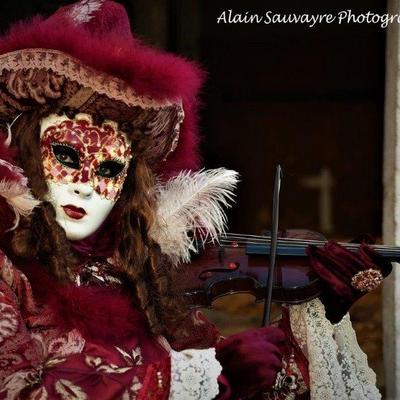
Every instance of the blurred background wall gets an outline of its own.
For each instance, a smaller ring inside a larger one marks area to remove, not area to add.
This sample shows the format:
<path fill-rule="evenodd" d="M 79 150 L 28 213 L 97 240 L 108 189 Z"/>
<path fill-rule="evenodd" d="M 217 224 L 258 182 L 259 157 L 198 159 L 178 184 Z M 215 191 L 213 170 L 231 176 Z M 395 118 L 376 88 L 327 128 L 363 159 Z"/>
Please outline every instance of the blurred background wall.
<path fill-rule="evenodd" d="M 124 0 L 135 33 L 152 44 L 197 60 L 208 73 L 208 79 L 202 94 L 201 130 L 203 135 L 202 146 L 205 166 L 234 168 L 240 172 L 241 178 L 236 207 L 229 212 L 230 231 L 257 234 L 270 227 L 273 168 L 278 162 L 283 166 L 284 174 L 281 201 L 280 227 L 285 228 L 306 228 L 318 231 L 333 239 L 347 240 L 362 232 L 370 233 L 379 239 L 381 235 L 382 205 L 383 100 L 384 92 L 385 46 L 385 30 L 371 24 L 321 25 L 311 28 L 301 25 L 217 24 L 217 17 L 225 10 L 231 9 L 236 12 L 316 13 L 320 14 L 350 9 L 355 13 L 370 12 L 385 13 L 387 2 L 380 0 L 318 0 L 303 1 L 225 0 Z M 368 354 L 372 366 L 378 374 L 379 385 L 384 388 L 381 331 L 380 292 L 367 295 L 352 311 L 352 317 L 362 346 Z M 250 298 L 239 296 L 221 301 L 210 316 L 224 332 L 228 333 L 259 324 L 261 307 L 253 305 Z M 60 6 L 74 1 L 45 0 L 25 1 L 0 2 L 0 29 L 4 31 L 9 23 L 39 13 L 48 15 Z"/>

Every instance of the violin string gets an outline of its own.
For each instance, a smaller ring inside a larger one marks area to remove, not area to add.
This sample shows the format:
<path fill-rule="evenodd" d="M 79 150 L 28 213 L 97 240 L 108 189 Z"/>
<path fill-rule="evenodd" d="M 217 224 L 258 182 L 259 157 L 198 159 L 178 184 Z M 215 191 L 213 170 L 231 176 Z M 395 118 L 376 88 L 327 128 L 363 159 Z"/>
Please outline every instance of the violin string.
<path fill-rule="evenodd" d="M 228 239 L 233 241 L 238 240 L 236 241 L 241 241 L 242 239 L 246 239 L 251 238 L 251 240 L 246 240 L 245 243 L 257 244 L 258 243 L 269 243 L 269 236 L 244 235 L 227 233 L 220 236 L 222 240 L 223 239 Z M 307 244 L 312 244 L 321 245 L 327 243 L 327 239 L 326 241 L 311 239 L 284 238 L 277 239 L 281 242 L 293 243 L 297 243 L 302 245 Z M 395 246 L 379 245 L 370 245 L 382 249 L 386 249 L 391 250 L 395 249 L 399 250 L 400 248 Z M 342 245 L 349 246 L 359 247 L 359 243 L 341 243 Z"/>
<path fill-rule="evenodd" d="M 255 242 L 259 241 L 263 242 L 271 238 L 268 236 L 245 235 L 227 233 L 219 236 L 222 238 L 237 239 L 239 240 L 244 239 L 248 239 L 253 242 Z M 312 243 L 324 243 L 328 240 L 306 239 L 294 238 L 290 238 L 280 237 L 279 240 L 291 242 Z"/>
<path fill-rule="evenodd" d="M 271 238 L 268 236 L 261 236 L 249 235 L 249 236 L 237 234 L 227 234 L 220 235 L 221 238 L 237 239 L 240 240 L 242 239 L 254 241 L 260 241 L 265 242 L 263 241 L 267 240 Z M 289 238 L 281 237 L 278 239 L 293 242 L 311 242 L 322 243 L 325 242 L 321 240 L 311 239 Z"/>
<path fill-rule="evenodd" d="M 253 244 L 260 244 L 269 243 L 270 241 L 269 237 L 261 238 L 257 239 L 243 240 L 243 238 L 232 236 L 228 238 L 222 237 L 221 235 L 220 240 L 241 242 Z M 279 242 L 283 243 L 294 244 L 298 244 L 302 245 L 307 244 L 315 244 L 319 245 L 324 244 L 328 241 L 312 240 L 303 240 L 291 238 L 278 238 Z"/>
<path fill-rule="evenodd" d="M 270 240 L 270 237 L 250 238 L 244 238 L 233 236 L 228 237 L 222 236 L 220 236 L 221 239 L 235 241 L 235 240 L 239 241 L 256 243 L 260 242 L 264 242 Z M 289 243 L 293 242 L 294 243 L 324 243 L 324 241 L 318 240 L 311 240 L 303 239 L 305 240 L 300 239 L 288 238 L 277 238 L 281 241 L 284 241 Z"/>
<path fill-rule="evenodd" d="M 284 244 L 293 245 L 304 246 L 309 244 L 313 244 L 319 246 L 324 245 L 328 241 L 306 240 L 302 240 L 290 238 L 280 238 L 279 241 Z M 234 242 L 242 242 L 246 244 L 266 244 L 271 243 L 267 236 L 263 239 L 255 240 L 237 240 L 233 237 L 228 239 L 221 239 L 226 241 L 230 240 Z M 394 246 L 380 245 L 370 244 L 370 246 L 376 249 L 396 252 L 400 251 L 400 246 Z M 358 248 L 361 244 L 357 243 L 340 242 L 338 243 L 348 248 Z"/>
<path fill-rule="evenodd" d="M 236 234 L 229 234 L 222 235 L 221 238 L 229 237 L 233 241 L 238 242 L 243 241 L 245 245 L 254 244 L 267 244 L 269 237 L 267 236 L 246 235 Z M 313 240 L 290 238 L 280 238 L 279 240 L 284 243 L 290 244 L 292 246 L 298 246 L 302 247 L 308 244 L 313 244 L 319 246 L 321 246 L 327 242 L 325 241 Z M 381 253 L 386 252 L 384 253 L 390 255 L 398 254 L 400 247 L 381 245 L 371 245 L 373 248 Z M 359 243 L 340 243 L 345 247 L 349 249 L 357 250 L 359 247 Z M 253 240 L 247 240 L 248 236 Z M 244 237 L 246 240 L 243 240 Z M 234 244 L 237 245 L 238 243 Z"/>
<path fill-rule="evenodd" d="M 327 243 L 322 241 L 308 242 L 303 241 L 295 242 L 283 240 L 280 240 L 279 238 L 278 242 L 283 245 L 286 245 L 296 247 L 303 247 L 309 245 L 314 245 L 321 246 Z M 260 245 L 269 244 L 271 240 L 257 241 L 230 240 L 224 239 L 220 239 L 221 243 L 223 240 L 223 242 L 233 244 L 237 244 L 242 243 L 247 245 L 249 244 Z M 344 243 L 340 243 L 344 246 L 349 247 L 359 247 L 359 244 Z"/>
<path fill-rule="evenodd" d="M 287 239 L 278 239 L 278 244 L 287 244 L 291 247 L 298 248 L 304 248 L 311 244 L 319 246 L 323 246 L 327 242 L 321 241 L 300 241 L 296 242 L 292 241 L 288 241 Z M 245 247 L 250 244 L 258 245 L 269 244 L 271 240 L 265 239 L 261 241 L 241 241 L 233 240 L 235 243 L 234 247 Z M 370 246 L 376 250 L 385 251 L 391 253 L 399 253 L 400 249 L 399 247 L 390 247 L 379 245 L 372 245 Z M 357 243 L 341 243 L 345 248 L 357 250 L 361 246 Z M 222 239 L 221 238 L 220 242 L 226 245 L 232 246 L 232 240 Z M 244 245 L 240 246 L 241 242 Z"/>
<path fill-rule="evenodd" d="M 269 239 L 271 237 L 267 236 L 247 235 L 240 234 L 227 233 L 220 235 L 221 238 L 238 239 L 238 240 L 245 239 L 251 239 L 251 241 L 260 241 L 264 242 L 264 241 Z M 282 237 L 278 239 L 281 240 L 288 241 L 292 242 L 311 243 L 325 243 L 328 241 L 326 240 L 309 239 L 289 238 Z M 392 248 L 393 246 L 378 245 L 384 247 Z M 349 244 L 356 244 L 357 246 L 357 243 L 346 243 Z"/>
<path fill-rule="evenodd" d="M 234 241 L 223 239 L 219 241 L 232 246 L 232 242 L 234 242 L 234 248 L 241 243 L 246 246 L 250 244 L 259 245 L 269 244 L 270 243 L 269 239 L 262 242 L 242 241 Z M 290 245 L 290 247 L 305 247 L 312 244 L 319 246 L 323 246 L 326 242 L 315 242 L 311 243 L 307 242 L 300 242 L 296 243 L 292 242 L 286 242 L 283 240 L 278 240 L 278 244 L 279 243 Z M 396 252 L 400 251 L 400 247 L 387 247 L 379 245 L 372 245 L 370 246 L 376 249 Z M 347 248 L 352 248 L 356 249 L 360 247 L 360 245 L 356 243 L 342 243 L 340 244 Z"/>
<path fill-rule="evenodd" d="M 375 249 L 380 255 L 385 256 L 399 256 L 399 251 L 386 251 L 378 249 Z M 235 245 L 234 249 L 235 248 L 244 249 L 248 246 L 244 245 Z M 222 242 L 222 247 L 226 246 L 227 247 L 231 247 L 231 245 L 230 243 L 224 244 Z M 348 250 L 353 251 L 354 252 L 358 250 L 358 248 L 350 248 Z M 302 248 L 305 250 L 306 246 L 299 247 Z"/>
<path fill-rule="evenodd" d="M 227 232 L 221 235 L 222 236 L 232 236 L 246 238 L 256 238 L 254 239 L 267 238 L 271 236 L 267 235 L 258 235 L 242 234 Z M 286 238 L 289 239 L 297 239 L 295 238 Z"/>

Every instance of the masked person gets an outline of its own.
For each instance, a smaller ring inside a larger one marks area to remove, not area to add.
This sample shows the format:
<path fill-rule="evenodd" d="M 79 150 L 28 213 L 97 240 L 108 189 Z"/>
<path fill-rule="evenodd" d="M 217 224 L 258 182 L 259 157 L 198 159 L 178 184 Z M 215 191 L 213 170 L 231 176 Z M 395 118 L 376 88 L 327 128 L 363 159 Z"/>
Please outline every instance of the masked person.
<path fill-rule="evenodd" d="M 276 326 L 246 331 L 224 339 L 200 312 L 189 312 L 174 289 L 172 272 L 180 262 L 189 260 L 195 236 L 215 238 L 223 230 L 225 219 L 222 207 L 228 205 L 238 174 L 229 170 L 197 171 L 196 95 L 203 77 L 196 65 L 175 56 L 151 49 L 132 37 L 126 12 L 121 5 L 110 1 L 86 0 L 62 8 L 48 19 L 37 18 L 13 27 L 0 41 L 0 118 L 3 128 L 0 151 L 0 399 L 218 399 L 238 398 L 293 399 L 310 398 L 379 398 L 375 378 L 357 344 L 346 311 L 367 290 L 376 287 L 391 268 L 365 244 L 356 255 L 332 242 L 321 249 L 309 248 L 310 262 L 325 286 L 321 299 L 285 309 L 282 320 Z"/>

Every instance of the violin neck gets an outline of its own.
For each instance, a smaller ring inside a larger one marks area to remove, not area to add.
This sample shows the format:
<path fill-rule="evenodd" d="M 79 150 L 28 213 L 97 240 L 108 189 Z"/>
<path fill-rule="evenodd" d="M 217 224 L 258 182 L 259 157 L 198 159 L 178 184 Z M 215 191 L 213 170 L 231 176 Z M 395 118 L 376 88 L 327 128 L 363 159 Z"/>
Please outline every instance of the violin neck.
<path fill-rule="evenodd" d="M 278 241 L 277 251 L 280 256 L 306 256 L 306 250 L 309 244 L 302 244 L 298 243 L 294 244 L 283 241 Z M 400 247 L 380 245 L 371 245 L 372 248 L 381 256 L 386 258 L 392 262 L 400 262 Z M 270 243 L 248 243 L 246 246 L 246 253 L 251 255 L 270 254 Z M 339 243 L 344 247 L 353 252 L 357 253 L 360 245 L 356 243 Z M 325 241 L 311 243 L 318 247 L 323 247 L 326 243 Z"/>
<path fill-rule="evenodd" d="M 394 262 L 400 262 L 400 247 L 393 246 L 375 245 L 371 245 L 371 246 L 379 255 L 388 259 L 389 261 Z"/>

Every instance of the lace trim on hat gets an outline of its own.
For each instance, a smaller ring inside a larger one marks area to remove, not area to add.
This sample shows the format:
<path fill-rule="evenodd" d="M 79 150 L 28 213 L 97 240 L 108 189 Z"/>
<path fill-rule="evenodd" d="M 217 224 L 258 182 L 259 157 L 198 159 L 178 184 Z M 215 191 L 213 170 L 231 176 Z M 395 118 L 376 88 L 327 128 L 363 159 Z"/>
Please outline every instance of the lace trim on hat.
<path fill-rule="evenodd" d="M 290 321 L 293 334 L 308 359 L 309 365 L 311 399 L 318 400 L 344 399 L 355 400 L 364 399 L 375 400 L 382 398 L 376 386 L 376 374 L 368 367 L 367 357 L 359 346 L 348 313 L 339 324 L 333 325 L 326 319 L 324 306 L 318 298 L 309 302 L 289 307 L 290 313 Z"/>
<path fill-rule="evenodd" d="M 127 83 L 120 79 L 82 64 L 79 60 L 60 51 L 51 49 L 34 48 L 14 51 L 0 56 L 0 74 L 5 70 L 14 71 L 26 70 L 35 68 L 39 69 L 43 68 L 47 70 L 51 70 L 68 79 L 75 81 L 84 86 L 90 88 L 94 91 L 114 99 L 119 100 L 130 106 L 138 106 L 144 108 L 160 109 L 172 105 L 182 109 L 181 101 L 172 102 L 167 100 L 163 101 L 157 101 L 149 96 L 139 95 Z"/>
<path fill-rule="evenodd" d="M 170 400 L 210 400 L 215 398 L 219 392 L 219 388 L 217 379 L 223 369 L 215 357 L 215 348 L 201 350 L 195 349 L 190 349 L 179 352 L 172 350 L 170 354 L 171 356 L 171 377 Z"/>

